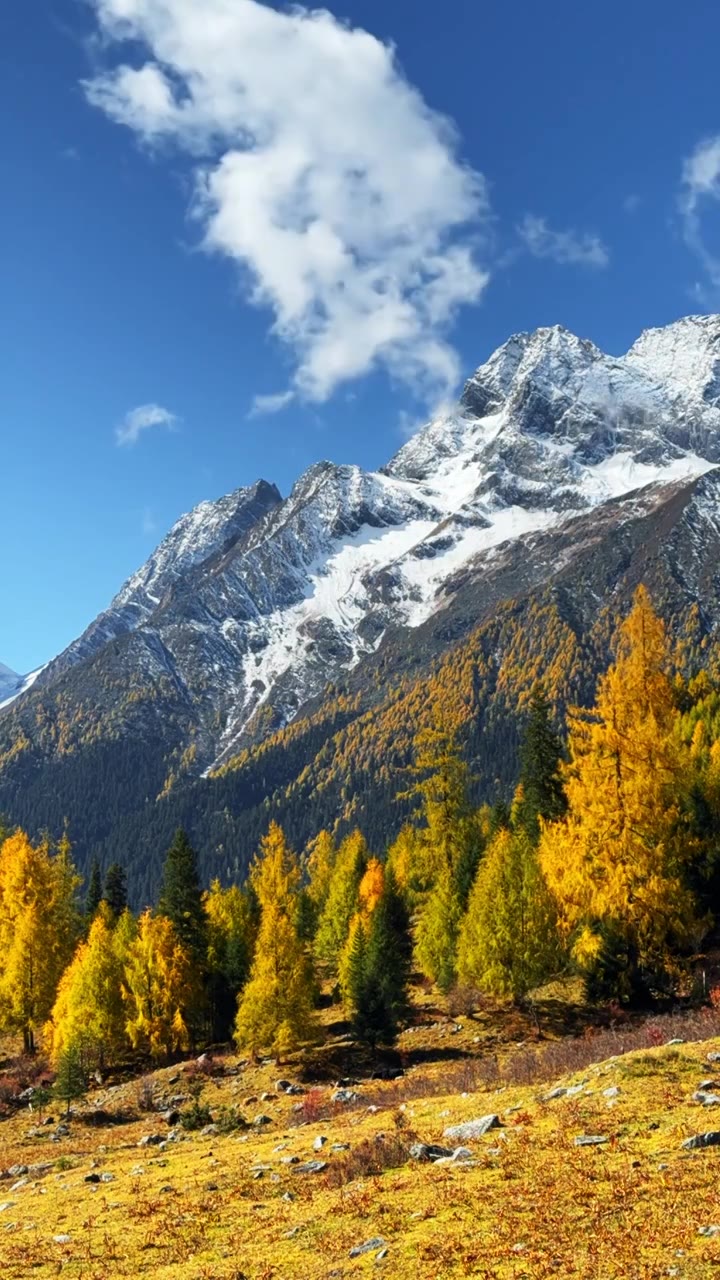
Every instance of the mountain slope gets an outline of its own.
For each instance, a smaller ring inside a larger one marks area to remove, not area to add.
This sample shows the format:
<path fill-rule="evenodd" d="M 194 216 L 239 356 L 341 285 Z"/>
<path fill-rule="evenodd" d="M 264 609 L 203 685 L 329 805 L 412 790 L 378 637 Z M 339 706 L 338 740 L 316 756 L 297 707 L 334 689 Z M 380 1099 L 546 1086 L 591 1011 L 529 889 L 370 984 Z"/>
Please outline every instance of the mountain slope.
<path fill-rule="evenodd" d="M 378 806 L 385 760 L 370 788 L 350 763 L 344 785 L 317 790 L 297 780 L 316 776 L 315 755 L 327 754 L 329 736 L 359 716 L 375 714 L 389 686 L 421 677 L 483 625 L 495 631 L 508 607 L 522 628 L 549 590 L 559 620 L 575 638 L 585 675 L 561 690 L 561 697 L 588 692 L 600 661 L 602 617 L 625 602 L 633 580 L 653 579 L 660 602 L 684 613 L 700 602 L 702 629 L 711 634 L 720 619 L 717 581 L 720 438 L 720 317 L 693 317 L 643 335 L 624 358 L 610 357 L 558 327 L 510 338 L 469 381 L 456 411 L 429 424 L 378 473 L 322 462 L 308 469 L 285 500 L 266 481 L 202 506 L 178 523 L 148 562 L 77 642 L 43 671 L 34 688 L 0 714 L 0 811 L 55 826 L 65 813 L 78 816 L 88 844 L 107 856 L 124 839 L 144 848 L 153 823 L 164 840 L 168 814 L 207 812 L 199 832 L 230 866 L 247 858 L 246 842 L 266 819 L 268 793 L 282 816 L 301 794 L 304 817 L 292 822 L 301 837 L 311 819 L 350 818 L 348 794 L 365 795 L 377 834 L 389 823 L 390 781 Z M 511 777 L 513 754 L 506 705 L 496 734 L 502 778 Z M 196 781 L 239 757 L 243 765 L 231 782 Z M 523 658 L 527 673 L 542 667 L 543 635 L 538 633 Z"/>

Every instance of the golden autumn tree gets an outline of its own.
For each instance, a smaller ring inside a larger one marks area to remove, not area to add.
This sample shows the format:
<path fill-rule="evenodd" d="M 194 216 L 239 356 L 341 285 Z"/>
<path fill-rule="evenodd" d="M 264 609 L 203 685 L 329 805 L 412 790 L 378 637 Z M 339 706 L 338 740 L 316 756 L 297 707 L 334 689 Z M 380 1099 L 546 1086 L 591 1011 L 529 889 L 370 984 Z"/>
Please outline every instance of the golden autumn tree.
<path fill-rule="evenodd" d="M 314 1029 L 313 999 L 314 979 L 311 962 L 300 928 L 300 903 L 301 873 L 298 859 L 288 846 L 283 831 L 276 823 L 272 823 L 261 844 L 260 852 L 251 870 L 251 881 L 260 906 L 261 917 L 251 974 L 240 1000 L 235 1027 L 236 1044 L 255 1053 L 261 1050 L 273 1051 L 282 1057 L 312 1037 Z"/>
<path fill-rule="evenodd" d="M 202 899 L 207 920 L 208 951 L 207 956 L 209 1009 L 214 1040 L 225 1040 L 231 1035 L 237 1007 L 237 997 L 249 978 L 258 932 L 260 913 L 256 895 L 251 885 L 223 887 L 216 879 Z"/>
<path fill-rule="evenodd" d="M 188 1048 L 190 1043 L 189 1016 L 198 998 L 198 976 L 189 953 L 181 942 L 170 920 L 147 911 L 139 918 L 136 935 L 129 945 L 124 973 L 123 993 L 125 1005 L 127 1033 L 133 1046 L 147 1052 L 154 1058 L 170 1057 L 174 1053 Z"/>
<path fill-rule="evenodd" d="M 61 975 L 72 957 L 80 932 L 80 918 L 76 897 L 80 879 L 75 872 L 66 841 L 55 855 L 46 842 L 34 845 L 23 832 L 17 831 L 5 840 L 0 848 L 0 1028 L 21 1034 L 26 1052 L 34 1052 L 37 1038 L 52 1009 Z"/>
<path fill-rule="evenodd" d="M 664 973 L 674 948 L 690 941 L 697 926 L 694 900 L 684 881 L 689 855 L 680 808 L 687 757 L 677 734 L 666 634 L 644 587 L 638 588 L 631 613 L 617 632 L 616 660 L 599 682 L 596 705 L 590 713 L 573 713 L 569 723 L 570 760 L 565 772 L 568 817 L 544 827 L 540 847 L 540 862 L 549 887 L 558 905 L 561 926 L 572 941 L 575 958 L 588 970 L 605 963 L 603 955 L 609 945 L 623 951 L 622 967 L 650 976 Z"/>
<path fill-rule="evenodd" d="M 315 942 L 316 955 L 336 973 L 341 953 L 347 940 L 350 924 L 357 907 L 359 887 L 368 863 L 368 851 L 366 842 L 360 831 L 354 831 L 342 841 L 334 862 L 324 905 L 319 921 Z"/>
<path fill-rule="evenodd" d="M 459 982 L 492 995 L 520 998 L 558 971 L 562 957 L 555 904 L 545 883 L 531 836 L 522 824 L 515 830 L 503 829 L 495 836 L 481 863 L 460 930 L 457 969 Z"/>
<path fill-rule="evenodd" d="M 424 824 L 419 833 L 422 852 L 420 866 L 415 855 L 415 881 L 426 889 L 418 914 L 416 929 L 415 960 L 420 970 L 443 990 L 448 990 L 454 982 L 458 931 L 468 893 L 473 881 L 482 844 L 478 825 L 469 800 L 469 770 L 461 756 L 455 736 L 442 727 L 423 730 L 417 739 L 414 769 L 417 781 L 406 795 L 418 795 L 421 801 Z"/>
<path fill-rule="evenodd" d="M 71 1052 L 77 1054 L 84 1072 L 104 1067 L 113 1062 L 128 1044 L 125 1009 L 122 992 L 127 951 L 123 929 L 116 926 L 110 909 L 103 902 L 98 909 L 86 940 L 80 943 L 70 964 L 61 978 L 55 1002 L 45 1035 L 52 1061 L 57 1065 L 63 1055 Z"/>
<path fill-rule="evenodd" d="M 337 847 L 335 841 L 329 831 L 323 829 L 308 845 L 305 865 L 308 882 L 308 894 L 313 906 L 316 918 L 319 918 L 327 899 L 337 855 Z"/>

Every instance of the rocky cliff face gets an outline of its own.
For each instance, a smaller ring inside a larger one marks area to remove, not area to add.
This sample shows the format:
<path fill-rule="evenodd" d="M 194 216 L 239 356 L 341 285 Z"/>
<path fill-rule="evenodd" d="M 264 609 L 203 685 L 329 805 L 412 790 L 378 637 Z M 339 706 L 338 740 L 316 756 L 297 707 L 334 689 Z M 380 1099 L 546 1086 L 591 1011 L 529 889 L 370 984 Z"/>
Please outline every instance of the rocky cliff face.
<path fill-rule="evenodd" d="M 549 583 L 564 569 L 582 516 L 588 528 L 637 522 L 640 510 L 720 465 L 720 317 L 689 317 L 663 329 L 647 331 L 623 357 L 611 357 L 559 327 L 513 336 L 468 381 L 456 411 L 428 424 L 376 474 L 327 462 L 310 467 L 285 499 L 264 480 L 185 515 L 88 630 L 40 674 L 34 687 L 0 710 L 0 809 L 20 793 L 30 769 L 68 771 L 70 758 L 88 747 L 112 757 L 112 744 L 130 758 L 134 742 L 142 757 L 144 774 L 128 804 L 153 802 L 155 790 L 206 773 L 317 705 L 328 685 L 359 679 L 378 653 L 417 649 L 417 638 L 439 631 L 471 581 L 476 601 L 491 597 L 501 564 L 511 562 L 520 592 L 535 548 L 542 547 L 540 578 Z M 714 477 L 693 489 L 694 555 L 698 597 L 720 511 Z M 6 699 L 18 693 L 5 678 Z"/>

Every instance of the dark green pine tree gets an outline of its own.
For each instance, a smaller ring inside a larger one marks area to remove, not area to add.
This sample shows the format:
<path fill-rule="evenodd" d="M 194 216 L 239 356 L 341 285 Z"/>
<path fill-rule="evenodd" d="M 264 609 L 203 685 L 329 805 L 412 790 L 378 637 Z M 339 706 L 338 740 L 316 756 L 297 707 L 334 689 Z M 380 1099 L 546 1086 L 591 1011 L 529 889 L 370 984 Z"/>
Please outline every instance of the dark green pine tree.
<path fill-rule="evenodd" d="M 409 914 L 390 874 L 386 874 L 386 880 L 382 895 L 372 915 L 367 929 L 358 929 L 350 958 L 348 977 L 348 990 L 353 1009 L 353 1029 L 357 1038 L 374 1048 L 380 1043 L 391 1045 L 396 1039 L 408 1007 L 408 994 L 412 949 Z"/>
<path fill-rule="evenodd" d="M 53 1095 L 66 1104 L 66 1115 L 70 1114 L 71 1103 L 84 1097 L 87 1091 L 87 1083 L 83 1069 L 79 1050 L 74 1045 L 69 1045 L 63 1052 L 58 1062 L 56 1079 L 53 1086 Z"/>
<path fill-rule="evenodd" d="M 159 911 L 172 922 L 179 937 L 197 963 L 204 969 L 207 956 L 207 920 L 203 904 L 196 855 L 184 830 L 179 828 L 165 860 L 163 884 L 159 902 Z"/>
<path fill-rule="evenodd" d="M 91 923 L 95 916 L 99 907 L 103 897 L 102 880 L 99 862 L 95 857 L 92 862 L 85 902 L 85 915 L 88 923 Z"/>
<path fill-rule="evenodd" d="M 115 862 L 108 869 L 105 879 L 105 885 L 103 898 L 117 919 L 121 916 L 127 906 L 128 899 L 127 890 L 127 879 L 125 870 L 119 863 Z"/>
<path fill-rule="evenodd" d="M 531 696 L 529 716 L 520 752 L 522 797 L 519 806 L 518 819 L 535 842 L 539 837 L 539 818 L 552 822 L 566 813 L 567 805 L 561 774 L 562 742 L 553 725 L 550 706 L 541 687 L 536 686 Z"/>

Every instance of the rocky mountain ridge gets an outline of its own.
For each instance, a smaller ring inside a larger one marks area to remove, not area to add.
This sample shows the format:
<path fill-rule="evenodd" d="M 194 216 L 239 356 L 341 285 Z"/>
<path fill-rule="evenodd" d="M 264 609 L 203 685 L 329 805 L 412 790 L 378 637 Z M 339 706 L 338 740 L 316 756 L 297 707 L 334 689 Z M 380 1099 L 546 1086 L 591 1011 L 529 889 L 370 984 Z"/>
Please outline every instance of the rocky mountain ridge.
<path fill-rule="evenodd" d="M 469 380 L 456 410 L 428 424 L 378 473 L 324 461 L 309 468 L 284 501 L 275 487 L 262 480 L 184 516 L 88 630 L 38 676 L 36 685 L 0 714 L 0 808 L 9 807 L 29 774 L 72 772 L 72 759 L 89 746 L 107 760 L 143 750 L 142 803 L 217 768 L 321 704 L 329 686 L 358 686 L 392 653 L 385 680 L 402 666 L 404 650 L 418 656 L 430 634 L 462 638 L 502 585 L 503 598 L 526 589 L 528 564 L 534 564 L 533 590 L 562 574 L 579 528 L 637 526 L 651 507 L 671 508 L 673 492 L 691 493 L 697 532 L 682 535 L 687 572 L 698 579 L 694 589 L 712 627 L 720 618 L 720 594 L 699 585 L 707 576 L 720 508 L 712 469 L 720 462 L 720 316 L 699 316 L 643 334 L 624 357 L 611 357 L 558 326 L 512 337 Z M 512 582 L 502 566 L 512 563 Z"/>

